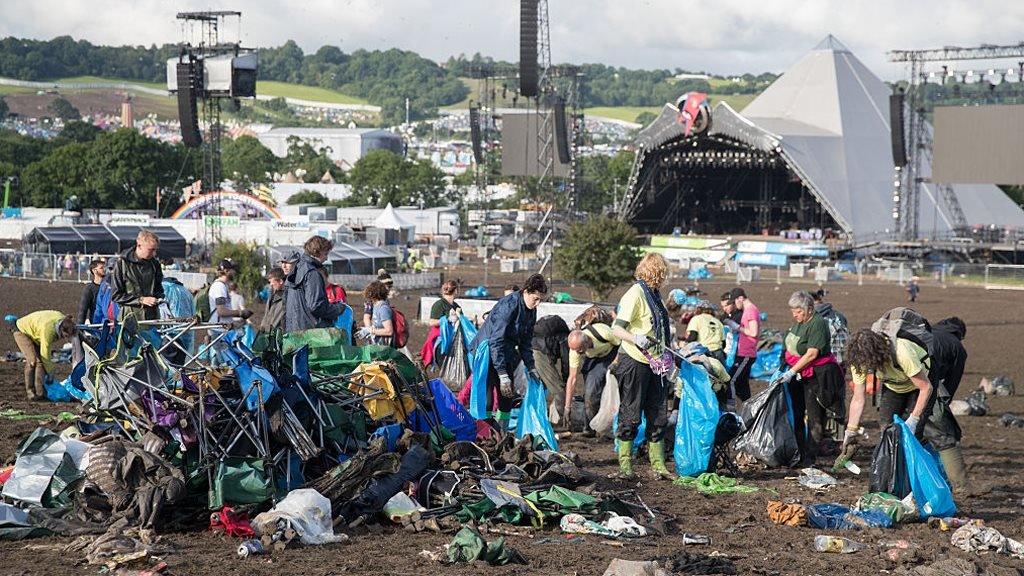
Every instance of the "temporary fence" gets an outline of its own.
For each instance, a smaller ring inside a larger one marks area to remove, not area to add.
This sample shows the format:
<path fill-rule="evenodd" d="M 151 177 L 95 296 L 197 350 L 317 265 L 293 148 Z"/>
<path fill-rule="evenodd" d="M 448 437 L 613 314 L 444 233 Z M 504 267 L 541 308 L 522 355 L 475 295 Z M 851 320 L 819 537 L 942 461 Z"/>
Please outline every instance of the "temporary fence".
<path fill-rule="evenodd" d="M 986 264 L 984 271 L 984 282 L 985 288 L 989 290 L 996 289 L 1024 290 L 1024 265 L 996 264 Z"/>
<path fill-rule="evenodd" d="M 113 255 L 87 255 L 36 253 L 13 250 L 0 250 L 0 277 L 54 281 L 85 282 L 90 279 L 89 264 L 93 259 L 107 259 L 117 257 Z"/>
<path fill-rule="evenodd" d="M 442 279 L 441 273 L 433 272 L 425 273 L 399 273 L 391 274 L 394 289 L 399 290 L 439 289 Z M 331 282 L 344 286 L 348 290 L 361 290 L 379 278 L 375 275 L 361 275 L 333 274 L 329 276 Z"/>

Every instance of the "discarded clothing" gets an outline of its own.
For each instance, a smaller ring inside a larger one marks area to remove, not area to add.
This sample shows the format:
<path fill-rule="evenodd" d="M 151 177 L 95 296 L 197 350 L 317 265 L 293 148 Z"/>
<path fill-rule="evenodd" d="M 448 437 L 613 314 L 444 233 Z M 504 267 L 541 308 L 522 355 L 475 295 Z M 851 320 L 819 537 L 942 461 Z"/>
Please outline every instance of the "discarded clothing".
<path fill-rule="evenodd" d="M 123 516 L 133 524 L 146 528 L 157 528 L 165 518 L 164 509 L 186 495 L 183 473 L 161 458 L 144 450 L 140 444 L 126 442 L 118 438 L 112 438 L 90 448 L 88 452 L 89 461 L 86 472 L 88 479 L 99 487 L 107 497 L 115 516 Z"/>
<path fill-rule="evenodd" d="M 681 486 L 689 486 L 693 487 L 701 494 L 748 493 L 757 492 L 759 488 L 748 486 L 740 485 L 736 479 L 725 476 L 720 476 L 715 473 L 703 473 L 695 478 L 691 477 L 680 477 L 674 480 L 673 484 Z"/>
<path fill-rule="evenodd" d="M 504 538 L 499 538 L 488 543 L 475 529 L 464 527 L 457 533 L 447 549 L 447 563 L 471 562 L 482 560 L 491 565 L 526 564 L 526 558 L 519 552 L 510 546 L 506 545 Z"/>
<path fill-rule="evenodd" d="M 989 550 L 1019 558 L 1024 559 L 1024 543 L 1006 537 L 994 528 L 972 524 L 968 524 L 959 528 L 952 534 L 951 541 L 952 545 L 965 551 L 978 553 Z"/>
<path fill-rule="evenodd" d="M 727 557 L 681 551 L 672 556 L 658 559 L 672 574 L 699 574 L 703 575 L 716 574 L 734 575 L 739 573 L 732 561 Z"/>
<path fill-rule="evenodd" d="M 769 501 L 767 505 L 767 513 L 770 520 L 776 524 L 790 526 L 802 526 L 807 524 L 807 513 L 806 509 L 803 505 L 794 503 L 785 503 L 778 501 Z"/>
<path fill-rule="evenodd" d="M 619 536 L 618 532 L 600 523 L 590 520 L 579 514 L 574 513 L 563 516 L 560 522 L 560 527 L 562 531 L 566 533 L 589 534 L 614 538 Z"/>

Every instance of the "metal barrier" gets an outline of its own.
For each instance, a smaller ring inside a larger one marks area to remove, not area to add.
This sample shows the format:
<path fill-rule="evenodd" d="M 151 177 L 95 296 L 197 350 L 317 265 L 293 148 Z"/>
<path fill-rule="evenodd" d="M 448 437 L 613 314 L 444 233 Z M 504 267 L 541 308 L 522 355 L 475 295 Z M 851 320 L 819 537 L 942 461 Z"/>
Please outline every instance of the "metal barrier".
<path fill-rule="evenodd" d="M 88 268 L 91 261 L 98 258 L 107 259 L 116 257 L 116 255 L 88 255 L 35 253 L 12 250 L 0 250 L 0 277 L 53 281 L 60 281 L 81 283 L 89 281 L 91 277 Z"/>
<path fill-rule="evenodd" d="M 984 284 L 986 289 L 997 289 L 1024 290 L 1024 265 L 996 264 L 986 264 L 984 271 Z"/>
<path fill-rule="evenodd" d="M 397 290 L 440 289 L 442 275 L 438 272 L 427 272 L 418 274 L 400 273 L 392 274 L 393 288 Z M 347 290 L 361 290 L 377 279 L 377 275 L 355 275 L 333 274 L 329 276 L 331 282 L 341 285 Z"/>

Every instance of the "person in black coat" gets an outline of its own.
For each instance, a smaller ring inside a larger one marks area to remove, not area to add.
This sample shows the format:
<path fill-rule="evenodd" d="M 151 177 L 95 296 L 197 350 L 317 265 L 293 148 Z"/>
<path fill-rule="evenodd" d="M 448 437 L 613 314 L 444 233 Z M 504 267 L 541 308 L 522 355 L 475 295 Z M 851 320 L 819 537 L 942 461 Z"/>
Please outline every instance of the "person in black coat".
<path fill-rule="evenodd" d="M 967 486 L 967 473 L 961 445 L 962 432 L 954 416 L 949 409 L 949 405 L 957 391 L 963 375 L 968 354 L 962 343 L 967 331 L 965 323 L 957 316 L 938 321 L 932 328 L 933 344 L 931 354 L 932 367 L 929 371 L 929 378 L 937 396 L 931 413 L 925 421 L 924 436 L 938 452 L 947 476 L 954 491 L 963 491 Z"/>

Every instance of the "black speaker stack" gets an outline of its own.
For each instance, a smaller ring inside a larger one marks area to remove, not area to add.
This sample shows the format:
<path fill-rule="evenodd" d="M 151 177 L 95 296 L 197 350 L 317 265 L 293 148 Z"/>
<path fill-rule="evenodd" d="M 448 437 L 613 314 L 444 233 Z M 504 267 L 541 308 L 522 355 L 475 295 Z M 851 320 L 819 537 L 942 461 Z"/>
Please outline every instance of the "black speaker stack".
<path fill-rule="evenodd" d="M 553 101 L 554 128 L 556 147 L 559 162 L 563 164 L 568 164 L 571 160 L 569 139 L 568 134 L 568 128 L 566 120 L 566 104 L 563 97 L 557 96 Z"/>
<path fill-rule="evenodd" d="M 520 86 L 520 93 L 527 97 L 536 97 L 538 93 L 538 0 L 521 0 L 520 5 L 521 18 L 520 39 L 520 60 L 519 64 Z"/>
<path fill-rule="evenodd" d="M 177 81 L 177 102 L 183 143 L 188 147 L 199 147 L 203 141 L 199 130 L 197 108 L 197 90 L 200 84 L 194 62 L 179 62 L 176 67 Z"/>
<path fill-rule="evenodd" d="M 478 106 L 470 106 L 469 111 L 469 118 L 473 153 L 475 161 L 479 166 L 483 163 L 482 140 L 480 121 L 480 111 Z"/>
<path fill-rule="evenodd" d="M 907 162 L 904 129 L 904 111 L 905 95 L 901 90 L 890 95 L 890 121 L 891 133 L 892 155 L 895 166 L 902 167 L 906 166 Z"/>

